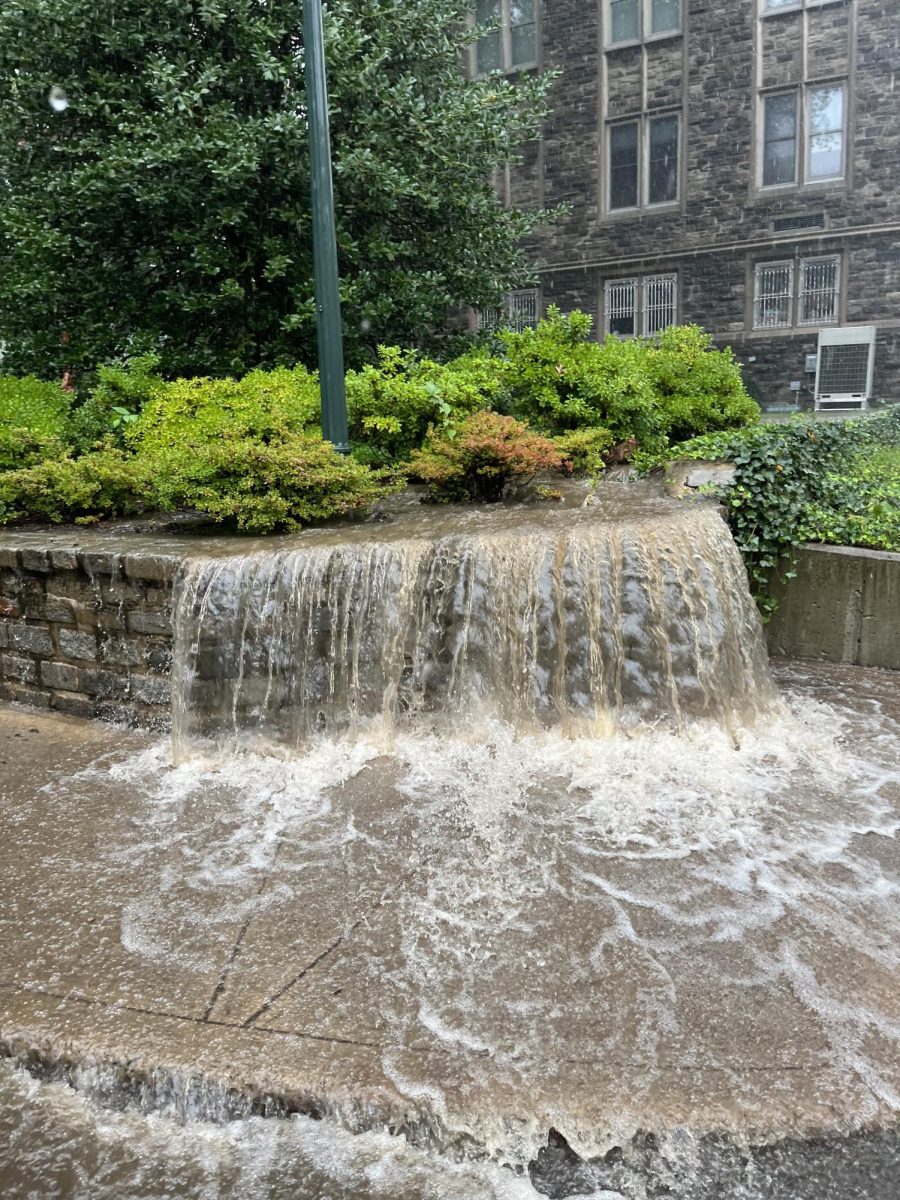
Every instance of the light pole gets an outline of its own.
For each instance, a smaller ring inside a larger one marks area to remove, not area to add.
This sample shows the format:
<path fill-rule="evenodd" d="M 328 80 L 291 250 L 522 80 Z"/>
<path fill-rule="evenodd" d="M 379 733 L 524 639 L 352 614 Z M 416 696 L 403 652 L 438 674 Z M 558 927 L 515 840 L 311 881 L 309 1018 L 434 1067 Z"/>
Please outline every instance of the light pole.
<path fill-rule="evenodd" d="M 321 0 L 303 0 L 303 13 L 305 86 L 309 127 L 316 314 L 322 428 L 323 436 L 341 453 L 349 453 L 337 254 L 322 11 Z"/>

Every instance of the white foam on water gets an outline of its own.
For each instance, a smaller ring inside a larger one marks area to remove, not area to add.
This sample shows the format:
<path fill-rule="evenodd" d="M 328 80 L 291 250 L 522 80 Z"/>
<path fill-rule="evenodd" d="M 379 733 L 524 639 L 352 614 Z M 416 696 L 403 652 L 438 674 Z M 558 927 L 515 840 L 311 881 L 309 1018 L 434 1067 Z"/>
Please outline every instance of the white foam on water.
<path fill-rule="evenodd" d="M 171 766 L 164 744 L 106 768 L 106 777 L 146 797 L 146 818 L 137 834 L 109 850 L 135 861 L 135 893 L 126 907 L 122 938 L 136 954 L 209 968 L 236 926 L 304 888 L 303 863 L 327 863 L 353 842 L 393 887 L 392 913 L 371 915 L 396 933 L 389 961 L 380 960 L 382 941 L 348 938 L 356 978 L 377 997 L 382 1068 L 399 1092 L 454 1133 L 470 1134 L 499 1158 L 521 1166 L 538 1153 L 551 1123 L 586 1153 L 598 1152 L 615 1136 L 630 1136 L 639 1122 L 641 1096 L 626 1097 L 595 1145 L 561 1098 L 514 1129 L 466 1107 L 440 1074 L 410 1065 L 410 1045 L 464 1064 L 475 1096 L 498 1086 L 537 1096 L 561 1059 L 639 1063 L 649 1080 L 695 1056 L 684 994 L 697 978 L 715 1011 L 721 997 L 745 995 L 745 1006 L 780 1005 L 809 1030 L 819 1053 L 860 1085 L 851 1121 L 900 1106 L 891 1064 L 900 1036 L 887 982 L 899 968 L 897 862 L 881 851 L 897 839 L 900 778 L 896 722 L 872 700 L 836 704 L 813 698 L 801 678 L 776 721 L 734 735 L 710 724 L 695 723 L 680 737 L 665 728 L 589 741 L 549 734 L 519 736 L 498 721 L 460 724 L 454 735 L 395 733 L 389 746 L 377 728 L 354 739 L 315 742 L 295 759 L 249 754 Z M 603 1006 L 583 1033 L 573 1029 L 568 1004 L 583 988 Z M 816 965 L 825 952 L 830 963 L 845 955 L 864 991 L 855 997 L 838 969 L 823 973 Z M 791 1070 L 789 1041 L 768 1056 Z M 177 869 L 159 865 L 175 846 L 181 851 Z M 289 863 L 278 859 L 281 844 L 292 846 Z"/>
<path fill-rule="evenodd" d="M 71 1200 L 167 1200 L 176 1196 L 199 1200 L 386 1200 L 534 1200 L 538 1195 L 528 1180 L 489 1163 L 456 1163 L 409 1146 L 404 1137 L 380 1133 L 351 1134 L 327 1122 L 298 1117 L 287 1120 L 243 1119 L 217 1125 L 198 1120 L 184 1127 L 156 1114 L 110 1110 L 95 1103 L 89 1094 L 63 1083 L 42 1083 L 8 1062 L 0 1062 L 0 1141 L 11 1153 L 0 1157 L 0 1189 L 5 1200 L 60 1194 Z M 62 1192 L 53 1191 L 54 1181 L 64 1180 Z"/>

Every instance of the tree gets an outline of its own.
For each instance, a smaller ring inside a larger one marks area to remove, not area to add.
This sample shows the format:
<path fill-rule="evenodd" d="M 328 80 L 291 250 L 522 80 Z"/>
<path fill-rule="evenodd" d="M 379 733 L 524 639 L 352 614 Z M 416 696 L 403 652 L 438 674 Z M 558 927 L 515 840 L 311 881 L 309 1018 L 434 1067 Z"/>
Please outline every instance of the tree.
<path fill-rule="evenodd" d="M 254 366 L 315 360 L 307 134 L 303 95 L 302 0 L 3 0 L 0 17 L 0 343 L 5 344 L 3 370 L 51 376 L 83 371 L 112 356 L 156 350 L 167 373 L 239 373 Z M 348 359 L 357 362 L 377 343 L 426 344 L 441 332 L 448 307 L 489 306 L 528 276 L 519 241 L 538 217 L 500 205 L 491 184 L 492 171 L 515 158 L 517 147 L 535 136 L 544 113 L 545 79 L 466 79 L 460 65 L 471 36 L 464 0 L 329 0 L 326 22 L 339 250 Z"/>

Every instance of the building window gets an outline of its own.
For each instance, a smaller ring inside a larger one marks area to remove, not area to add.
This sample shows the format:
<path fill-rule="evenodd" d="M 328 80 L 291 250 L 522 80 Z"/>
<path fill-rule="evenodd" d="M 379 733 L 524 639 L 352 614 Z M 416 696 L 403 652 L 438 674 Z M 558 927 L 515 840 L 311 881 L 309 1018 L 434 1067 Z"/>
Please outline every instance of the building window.
<path fill-rule="evenodd" d="M 803 259 L 800 265 L 800 286 L 798 323 L 803 326 L 833 324 L 838 321 L 839 273 L 839 259 L 834 257 Z"/>
<path fill-rule="evenodd" d="M 479 331 L 492 331 L 502 329 L 520 332 L 527 328 L 535 328 L 540 318 L 540 297 L 539 288 L 517 290 L 508 293 L 501 308 L 482 310 L 477 311 L 477 327 Z"/>
<path fill-rule="evenodd" d="M 681 31 L 681 0 L 607 0 L 607 45 L 612 46 L 633 43 L 656 37 L 672 35 Z"/>
<path fill-rule="evenodd" d="M 840 262 L 837 256 L 800 259 L 798 265 L 792 260 L 756 264 L 754 276 L 754 308 L 753 325 L 755 329 L 773 329 L 836 324 L 839 318 Z"/>
<path fill-rule="evenodd" d="M 763 15 L 787 9 L 817 8 L 829 3 L 841 3 L 845 0 L 760 0 L 760 4 Z"/>
<path fill-rule="evenodd" d="M 485 75 L 495 71 L 506 71 L 533 66 L 538 62 L 536 0 L 476 0 L 475 20 L 478 27 L 489 27 L 490 31 L 477 39 L 474 48 L 474 74 Z"/>
<path fill-rule="evenodd" d="M 758 264 L 755 273 L 754 302 L 754 328 L 762 329 L 790 327 L 792 323 L 793 281 L 793 262 Z"/>
<path fill-rule="evenodd" d="M 652 336 L 677 322 L 677 274 L 664 274 L 606 281 L 604 292 L 605 332 L 621 337 Z"/>
<path fill-rule="evenodd" d="M 608 127 L 609 196 L 608 200 L 610 211 L 675 203 L 678 199 L 679 119 L 676 113 L 613 124 Z"/>
<path fill-rule="evenodd" d="M 761 178 L 763 188 L 841 178 L 844 174 L 846 94 L 844 84 L 824 86 L 807 86 L 802 93 L 797 89 L 767 95 L 762 98 L 763 123 Z M 805 138 L 805 154 L 798 154 L 801 138 Z M 801 121 L 801 100 L 804 115 Z"/>
<path fill-rule="evenodd" d="M 807 179 L 821 179 L 840 178 L 844 173 L 844 137 L 845 119 L 844 88 L 840 86 L 811 87 L 807 91 L 807 121 L 809 133 L 806 166 Z"/>

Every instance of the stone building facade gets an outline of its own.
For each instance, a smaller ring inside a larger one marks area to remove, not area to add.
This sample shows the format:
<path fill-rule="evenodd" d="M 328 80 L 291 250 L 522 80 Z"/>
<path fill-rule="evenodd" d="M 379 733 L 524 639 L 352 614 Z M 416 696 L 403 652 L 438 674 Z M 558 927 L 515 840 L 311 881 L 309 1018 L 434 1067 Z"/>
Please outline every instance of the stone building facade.
<path fill-rule="evenodd" d="M 540 287 L 516 297 L 520 311 L 581 308 L 593 315 L 597 334 L 647 335 L 672 322 L 696 322 L 733 347 L 759 400 L 773 408 L 813 402 L 820 331 L 844 330 L 855 341 L 875 327 L 873 399 L 900 400 L 900 0 L 500 0 L 478 6 L 501 17 L 504 69 L 557 69 L 544 136 L 501 181 L 508 201 L 540 207 L 565 206 L 564 215 L 535 234 L 529 246 Z"/>

